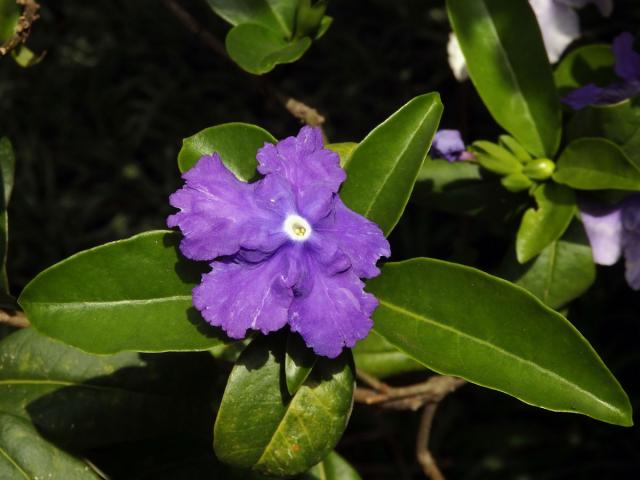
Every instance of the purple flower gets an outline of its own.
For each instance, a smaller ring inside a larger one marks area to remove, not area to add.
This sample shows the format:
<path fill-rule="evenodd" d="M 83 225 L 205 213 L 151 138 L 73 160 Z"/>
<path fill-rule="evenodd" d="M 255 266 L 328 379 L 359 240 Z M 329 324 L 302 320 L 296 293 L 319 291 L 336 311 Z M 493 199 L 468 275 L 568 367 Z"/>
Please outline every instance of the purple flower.
<path fill-rule="evenodd" d="M 618 102 L 634 96 L 640 93 L 640 55 L 633 50 L 634 39 L 632 34 L 625 32 L 616 37 L 613 42 L 612 48 L 615 59 L 615 73 L 621 80 L 602 88 L 592 83 L 576 89 L 565 96 L 562 100 L 576 111 L 589 105 L 598 104 L 609 104 Z"/>
<path fill-rule="evenodd" d="M 353 347 L 357 341 L 366 337 L 372 325 L 371 316 L 377 305 L 376 297 L 364 292 L 362 278 L 372 278 L 381 273 L 375 264 L 380 257 L 390 255 L 389 244 L 378 226 L 345 206 L 336 192 L 347 176 L 340 166 L 338 154 L 324 148 L 320 130 L 304 126 L 297 136 L 284 139 L 275 145 L 267 144 L 257 152 L 258 171 L 265 176 L 253 183 L 245 183 L 239 180 L 225 167 L 217 153 L 202 157 L 195 166 L 183 175 L 186 185 L 170 196 L 170 203 L 181 211 L 167 218 L 168 227 L 179 227 L 184 236 L 179 248 L 186 257 L 196 260 L 212 260 L 212 269 L 193 290 L 193 304 L 211 325 L 222 327 L 231 338 L 243 338 L 249 328 L 265 334 L 289 325 L 292 331 L 299 332 L 315 353 L 333 358 L 339 355 L 343 347 Z"/>
<path fill-rule="evenodd" d="M 623 253 L 625 260 L 625 278 L 630 287 L 635 290 L 640 290 L 640 195 L 633 195 L 614 207 L 606 207 L 590 204 L 581 204 L 581 218 L 591 245 L 595 263 L 602 265 L 614 265 Z"/>
<path fill-rule="evenodd" d="M 466 147 L 458 130 L 448 129 L 443 129 L 436 132 L 432 144 L 430 154 L 432 158 L 441 158 L 453 162 L 461 160 L 469 160 L 473 158 L 473 153 L 466 151 Z"/>

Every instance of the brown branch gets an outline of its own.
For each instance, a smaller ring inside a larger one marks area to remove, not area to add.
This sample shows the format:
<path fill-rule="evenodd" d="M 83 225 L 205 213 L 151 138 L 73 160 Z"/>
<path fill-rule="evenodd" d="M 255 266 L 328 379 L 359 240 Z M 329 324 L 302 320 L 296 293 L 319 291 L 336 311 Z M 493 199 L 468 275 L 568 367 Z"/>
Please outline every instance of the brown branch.
<path fill-rule="evenodd" d="M 0 56 L 4 56 L 21 44 L 24 44 L 30 35 L 32 24 L 39 18 L 38 11 L 40 9 L 40 5 L 34 0 L 16 0 L 17 5 L 21 6 L 23 9 L 22 13 L 18 19 L 14 33 L 11 37 L 0 46 Z"/>
<path fill-rule="evenodd" d="M 8 310 L 0 309 L 0 324 L 5 324 L 13 327 L 20 328 L 25 328 L 31 325 L 23 311 L 12 311 Z"/>
<path fill-rule="evenodd" d="M 424 472 L 430 480 L 446 480 L 438 466 L 428 447 L 430 433 L 433 419 L 439 403 L 429 403 L 424 407 L 421 418 L 416 441 L 416 457 Z"/>
<path fill-rule="evenodd" d="M 264 78 L 260 78 L 250 75 L 251 79 L 257 85 L 258 90 L 273 98 L 293 116 L 308 125 L 316 127 L 321 127 L 325 121 L 325 117 L 320 114 L 316 109 L 307 105 L 299 100 L 282 93 Z M 230 62 L 236 65 L 227 54 L 224 44 L 216 37 L 208 31 L 198 22 L 196 18 L 187 11 L 175 0 L 163 0 L 166 6 L 186 28 L 194 34 L 204 45 L 226 61 Z"/>

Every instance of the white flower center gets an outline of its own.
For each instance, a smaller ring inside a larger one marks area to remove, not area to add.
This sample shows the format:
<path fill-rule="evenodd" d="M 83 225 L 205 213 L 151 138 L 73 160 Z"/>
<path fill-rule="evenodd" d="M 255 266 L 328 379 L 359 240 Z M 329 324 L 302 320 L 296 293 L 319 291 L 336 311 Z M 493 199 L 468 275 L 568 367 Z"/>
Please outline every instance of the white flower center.
<path fill-rule="evenodd" d="M 295 214 L 291 214 L 284 220 L 283 228 L 285 232 L 292 240 L 297 241 L 304 241 L 308 239 L 312 232 L 312 229 L 310 225 L 307 220 Z"/>

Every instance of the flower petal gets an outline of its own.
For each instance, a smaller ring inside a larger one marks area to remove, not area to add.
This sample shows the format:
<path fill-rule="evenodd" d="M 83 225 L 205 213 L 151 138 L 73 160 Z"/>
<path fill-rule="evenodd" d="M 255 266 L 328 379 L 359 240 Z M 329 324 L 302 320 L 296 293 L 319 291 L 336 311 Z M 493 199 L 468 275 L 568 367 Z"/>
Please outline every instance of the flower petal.
<path fill-rule="evenodd" d="M 580 208 L 581 218 L 591 245 L 594 262 L 601 265 L 612 265 L 617 262 L 621 255 L 622 241 L 622 211 L 621 207 L 609 208 L 605 208 L 593 205 L 581 204 Z"/>
<path fill-rule="evenodd" d="M 181 252 L 189 258 L 196 260 L 211 260 L 219 256 L 235 254 L 240 248 L 254 249 L 271 252 L 287 239 L 281 233 L 281 222 L 276 212 L 268 209 L 268 205 L 258 205 L 255 192 L 260 183 L 248 184 L 237 179 L 223 164 L 218 154 L 200 158 L 197 164 L 183 175 L 187 185 L 170 196 L 170 204 L 182 211 L 168 217 L 167 222 L 168 227 L 179 227 L 184 236 L 181 245 Z"/>
<path fill-rule="evenodd" d="M 370 318 L 377 305 L 377 301 L 373 295 L 363 292 L 364 284 L 351 269 L 334 275 L 327 275 L 323 268 L 311 258 L 307 258 L 307 269 L 306 280 L 308 284 L 303 294 L 294 298 L 289 311 L 289 324 L 292 330 L 301 334 L 306 343 L 316 354 L 334 358 L 338 356 L 344 347 L 352 348 L 357 341 L 366 337 L 373 324 Z"/>
<path fill-rule="evenodd" d="M 454 33 L 450 33 L 447 47 L 448 61 L 455 78 L 460 82 L 464 81 L 468 79 L 468 72 L 466 66 L 466 62 L 458 40 Z"/>
<path fill-rule="evenodd" d="M 292 286 L 296 283 L 298 273 L 295 264 L 290 261 L 285 248 L 277 251 L 274 255 L 259 263 L 249 263 L 237 258 L 212 263 L 212 272 L 203 275 L 201 284 L 193 289 L 193 304 L 199 310 L 206 321 L 212 325 L 220 327 L 232 338 L 244 338 L 248 329 L 258 330 L 265 334 L 282 328 L 287 323 L 289 307 L 293 298 Z"/>
<path fill-rule="evenodd" d="M 539 24 L 548 58 L 551 63 L 556 63 L 569 44 L 580 36 L 579 18 L 577 13 L 569 6 L 555 1 L 547 0 L 530 0 L 530 4 L 537 18 Z"/>
<path fill-rule="evenodd" d="M 338 249 L 347 256 L 356 275 L 361 278 L 372 278 L 378 275 L 380 271 L 375 264 L 381 256 L 390 257 L 390 246 L 378 225 L 353 211 L 346 206 L 339 197 L 335 197 L 334 212 L 316 224 L 315 233 L 321 246 L 328 249 L 331 244 L 337 245 Z"/>
<path fill-rule="evenodd" d="M 606 90 L 593 84 L 589 84 L 572 91 L 562 98 L 561 101 L 575 110 L 579 110 L 589 105 L 595 104 L 600 102 Z"/>
<path fill-rule="evenodd" d="M 432 142 L 431 155 L 434 158 L 442 158 L 451 162 L 459 160 L 466 147 L 458 130 L 450 129 L 442 129 L 437 131 Z"/>
<path fill-rule="evenodd" d="M 640 54 L 634 51 L 633 46 L 634 42 L 634 38 L 632 34 L 628 32 L 624 32 L 616 37 L 613 42 L 612 49 L 616 60 L 615 69 L 616 74 L 627 82 L 631 82 L 640 80 Z"/>
<path fill-rule="evenodd" d="M 307 126 L 302 128 L 296 137 L 289 137 L 279 142 L 275 145 L 267 144 L 257 152 L 257 157 L 259 164 L 258 169 L 261 174 L 276 174 L 286 179 L 299 190 L 309 186 L 324 186 L 332 192 L 337 192 L 340 185 L 347 176 L 340 166 L 339 154 L 324 148 L 321 129 Z"/>

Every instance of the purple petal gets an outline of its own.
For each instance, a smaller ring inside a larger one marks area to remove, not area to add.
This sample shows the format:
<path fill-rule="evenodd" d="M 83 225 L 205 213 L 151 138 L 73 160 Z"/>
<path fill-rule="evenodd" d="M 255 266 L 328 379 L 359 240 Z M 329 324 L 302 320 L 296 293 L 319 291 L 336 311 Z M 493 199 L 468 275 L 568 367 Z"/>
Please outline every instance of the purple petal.
<path fill-rule="evenodd" d="M 212 325 L 220 327 L 232 338 L 244 338 L 248 329 L 258 330 L 265 334 L 282 328 L 287 322 L 289 308 L 293 298 L 292 288 L 298 277 L 296 266 L 290 259 L 286 248 L 278 251 L 268 259 L 254 264 L 237 259 L 212 263 L 212 272 L 203 275 L 201 284 L 193 289 L 193 304 L 199 310 L 206 321 Z"/>
<path fill-rule="evenodd" d="M 328 275 L 321 266 L 312 257 L 307 257 L 306 289 L 301 295 L 294 298 L 289 311 L 289 324 L 292 330 L 301 334 L 306 343 L 316 354 L 334 358 L 339 355 L 344 347 L 352 348 L 357 341 L 366 337 L 373 324 L 370 318 L 377 305 L 377 301 L 373 295 L 364 292 L 364 284 L 351 269 L 334 275 Z"/>
<path fill-rule="evenodd" d="M 592 249 L 592 252 L 595 263 L 602 265 L 612 265 L 617 262 L 621 255 L 622 241 L 622 207 L 606 208 L 592 205 L 580 204 L 581 217 Z"/>
<path fill-rule="evenodd" d="M 322 134 L 320 129 L 306 126 L 302 128 L 296 137 L 289 137 L 279 142 L 275 145 L 267 144 L 257 152 L 258 165 L 258 171 L 263 174 L 276 174 L 284 178 L 297 188 L 301 190 L 309 186 L 322 186 L 334 193 L 338 191 L 339 186 L 347 177 L 340 165 L 339 155 L 334 152 L 324 148 Z"/>
<path fill-rule="evenodd" d="M 593 84 L 589 84 L 572 91 L 561 99 L 562 102 L 568 105 L 575 110 L 579 110 L 589 105 L 599 103 L 605 91 L 606 90 Z"/>
<path fill-rule="evenodd" d="M 443 129 L 436 132 L 431 147 L 431 156 L 434 158 L 442 158 L 451 162 L 459 160 L 465 149 L 465 145 L 458 130 L 448 129 Z"/>
<path fill-rule="evenodd" d="M 361 278 L 372 278 L 381 273 L 375 264 L 381 256 L 390 257 L 390 246 L 383 233 L 377 225 L 364 217 L 349 209 L 340 199 L 336 197 L 335 202 L 334 213 L 316 224 L 315 231 L 321 245 L 337 245 L 340 251 L 347 255 L 355 274 Z"/>
<path fill-rule="evenodd" d="M 611 15 L 613 8 L 613 0 L 554 0 L 558 3 L 562 3 L 566 5 L 570 6 L 574 8 L 581 8 L 589 4 L 594 4 L 599 10 L 601 15 L 607 17 Z"/>
<path fill-rule="evenodd" d="M 237 179 L 223 164 L 218 154 L 200 158 L 197 164 L 183 175 L 187 185 L 170 196 L 170 204 L 181 211 L 168 217 L 167 222 L 168 227 L 179 227 L 184 236 L 180 247 L 182 252 L 186 257 L 196 260 L 211 260 L 219 256 L 235 254 L 240 248 L 254 249 L 271 252 L 287 239 L 281 231 L 281 221 L 276 211 L 268 209 L 269 205 L 263 202 L 259 206 L 255 191 L 261 183 L 247 184 Z"/>
<path fill-rule="evenodd" d="M 636 290 L 640 290 L 640 195 L 635 194 L 629 197 L 623 202 L 622 213 L 623 236 L 622 241 L 623 249 L 625 257 L 625 275 L 627 282 L 632 289 Z"/>
<path fill-rule="evenodd" d="M 640 55 L 633 50 L 634 38 L 631 33 L 626 32 L 619 35 L 614 39 L 612 47 L 616 61 L 615 70 L 616 74 L 627 82 L 640 81 Z"/>

